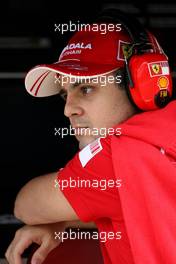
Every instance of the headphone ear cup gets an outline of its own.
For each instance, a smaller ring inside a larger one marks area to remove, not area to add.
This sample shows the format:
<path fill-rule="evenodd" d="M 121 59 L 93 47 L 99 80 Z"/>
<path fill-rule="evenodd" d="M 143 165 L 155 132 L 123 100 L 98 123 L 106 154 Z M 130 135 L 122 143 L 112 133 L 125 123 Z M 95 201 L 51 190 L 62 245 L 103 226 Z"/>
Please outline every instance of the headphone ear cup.
<path fill-rule="evenodd" d="M 172 80 L 169 67 L 168 61 L 166 55 L 160 54 L 149 53 L 147 54 L 137 55 L 133 55 L 129 60 L 128 65 L 130 73 L 133 83 L 133 88 L 128 84 L 127 86 L 128 92 L 133 101 L 138 108 L 145 111 L 150 110 L 154 110 L 163 107 L 171 100 L 172 94 Z"/>

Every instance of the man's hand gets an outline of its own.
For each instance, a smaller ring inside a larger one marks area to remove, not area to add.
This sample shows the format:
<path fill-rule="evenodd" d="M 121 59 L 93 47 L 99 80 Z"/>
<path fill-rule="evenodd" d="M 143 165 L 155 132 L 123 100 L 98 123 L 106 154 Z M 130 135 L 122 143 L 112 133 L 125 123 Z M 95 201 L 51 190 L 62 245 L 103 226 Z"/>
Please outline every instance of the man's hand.
<path fill-rule="evenodd" d="M 60 232 L 64 232 L 66 227 L 66 223 L 64 222 L 60 222 L 60 223 L 44 225 L 32 226 L 27 226 L 27 225 L 18 230 L 17 231 L 13 240 L 9 246 L 5 254 L 5 256 L 7 259 L 9 264 L 22 264 L 22 257 L 21 257 L 25 249 L 26 249 L 33 243 L 35 243 L 39 245 L 39 247 L 34 254 L 31 261 L 32 264 L 41 264 L 45 259 L 49 253 L 49 252 L 55 248 L 62 242 L 57 239 L 55 241 L 54 233 L 55 231 Z"/>

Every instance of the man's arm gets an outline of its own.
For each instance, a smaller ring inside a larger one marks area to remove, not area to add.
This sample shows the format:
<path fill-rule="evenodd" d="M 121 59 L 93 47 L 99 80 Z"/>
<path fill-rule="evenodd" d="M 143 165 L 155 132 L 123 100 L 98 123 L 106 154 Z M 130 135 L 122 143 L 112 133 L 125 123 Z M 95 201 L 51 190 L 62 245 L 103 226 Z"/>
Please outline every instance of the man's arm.
<path fill-rule="evenodd" d="M 31 225 L 43 224 L 50 223 L 54 223 L 64 221 L 74 221 L 79 219 L 75 212 L 59 188 L 55 188 L 55 181 L 57 173 L 52 173 L 44 176 L 37 177 L 28 182 L 20 191 L 17 196 L 15 203 L 14 213 L 16 217 L 25 223 Z"/>

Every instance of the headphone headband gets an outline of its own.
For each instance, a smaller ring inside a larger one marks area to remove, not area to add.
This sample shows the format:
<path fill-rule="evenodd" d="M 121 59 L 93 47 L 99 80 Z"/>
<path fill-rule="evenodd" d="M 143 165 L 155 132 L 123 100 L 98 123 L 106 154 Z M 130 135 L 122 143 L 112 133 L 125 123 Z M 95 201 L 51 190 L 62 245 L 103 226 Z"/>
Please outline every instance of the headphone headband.
<path fill-rule="evenodd" d="M 141 45 L 146 45 L 150 44 L 151 46 L 151 43 L 149 39 L 148 34 L 144 27 L 139 22 L 139 21 L 130 15 L 128 15 L 128 17 L 121 11 L 116 9 L 108 8 L 110 9 L 106 9 L 99 13 L 98 17 L 97 22 L 102 22 L 104 21 L 114 23 L 120 23 L 125 29 L 129 35 L 132 41 L 132 44 L 140 46 Z"/>

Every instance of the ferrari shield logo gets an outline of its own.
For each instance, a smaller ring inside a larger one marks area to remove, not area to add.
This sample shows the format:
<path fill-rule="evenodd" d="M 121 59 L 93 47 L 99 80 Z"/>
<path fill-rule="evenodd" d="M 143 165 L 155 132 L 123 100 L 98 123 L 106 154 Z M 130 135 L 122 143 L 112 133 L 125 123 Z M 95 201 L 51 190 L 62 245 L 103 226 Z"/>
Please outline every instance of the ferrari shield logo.
<path fill-rule="evenodd" d="M 158 74 L 160 70 L 160 65 L 158 64 L 153 64 L 152 67 L 153 72 L 156 74 Z"/>
<path fill-rule="evenodd" d="M 123 50 L 124 57 L 128 59 L 130 56 L 131 58 L 132 52 L 132 50 L 130 45 L 123 45 L 122 48 L 122 52 Z"/>

